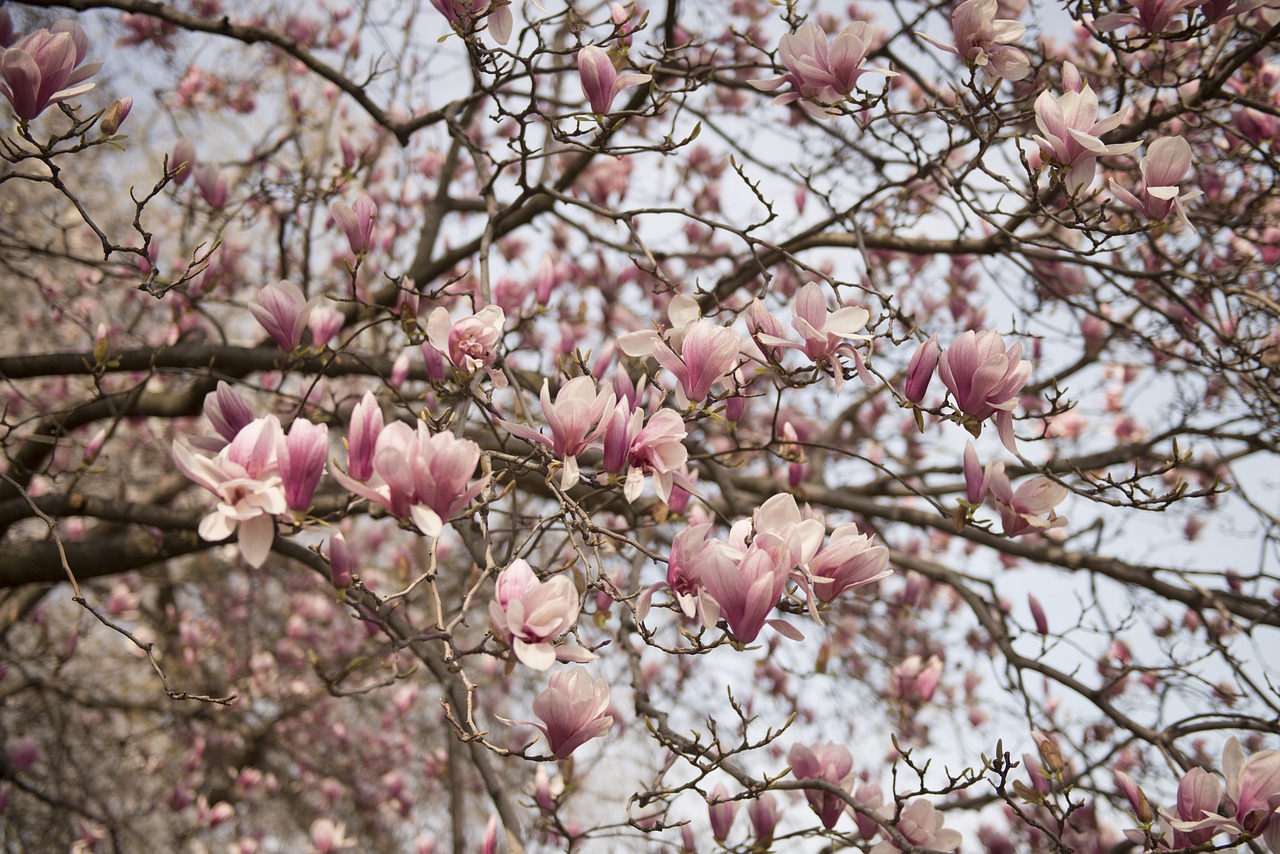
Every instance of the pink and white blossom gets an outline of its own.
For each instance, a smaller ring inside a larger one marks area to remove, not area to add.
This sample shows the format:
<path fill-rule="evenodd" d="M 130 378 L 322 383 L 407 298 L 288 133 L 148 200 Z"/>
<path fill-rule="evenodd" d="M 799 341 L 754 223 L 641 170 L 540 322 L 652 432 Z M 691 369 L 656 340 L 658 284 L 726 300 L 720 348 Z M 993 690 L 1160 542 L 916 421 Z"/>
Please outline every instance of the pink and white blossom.
<path fill-rule="evenodd" d="M 893 573 L 888 566 L 889 554 L 886 547 L 873 544 L 873 537 L 861 533 L 855 523 L 848 523 L 835 528 L 827 543 L 807 564 L 813 593 L 821 602 L 831 602 L 845 590 L 873 583 Z"/>
<path fill-rule="evenodd" d="M 1030 376 L 1032 366 L 1029 361 L 1021 359 L 1022 349 L 1020 341 L 1005 349 L 1002 337 L 993 330 L 978 332 L 971 330 L 961 334 L 942 354 L 939 363 L 939 375 L 952 396 L 955 408 L 971 418 L 970 429 L 977 436 L 981 422 L 995 414 L 1002 441 L 1008 447 L 1013 447 L 1012 410 L 1016 404 L 1018 395 Z"/>
<path fill-rule="evenodd" d="M 506 319 L 504 309 L 495 305 L 490 305 L 471 315 L 452 322 L 445 307 L 436 307 L 429 316 L 426 325 L 428 343 L 463 374 L 469 375 L 481 370 L 488 370 L 495 385 L 505 386 L 505 380 L 499 372 L 491 370 L 496 359 Z"/>
<path fill-rule="evenodd" d="M 362 193 L 351 206 L 339 200 L 335 201 L 330 205 L 330 213 L 335 222 L 347 237 L 352 253 L 358 256 L 366 254 L 372 247 L 372 237 L 378 211 L 378 207 L 371 197 Z"/>
<path fill-rule="evenodd" d="M 957 850 L 963 840 L 962 834 L 954 830 L 943 828 L 944 816 L 930 801 L 919 799 L 912 802 L 903 810 L 896 824 L 897 831 L 912 845 L 933 851 L 950 852 Z M 893 854 L 902 850 L 896 843 L 890 840 L 883 840 L 871 849 L 871 854 Z"/>
<path fill-rule="evenodd" d="M 676 393 L 677 402 L 685 408 L 706 398 L 713 386 L 734 369 L 741 346 L 740 336 L 735 330 L 715 324 L 705 319 L 700 319 L 688 327 L 681 343 L 679 356 L 666 342 L 656 342 L 652 354 L 658 362 L 675 376 L 679 384 Z"/>
<path fill-rule="evenodd" d="M 291 510 L 304 511 L 310 507 L 315 491 L 324 471 L 329 449 L 328 429 L 326 425 L 314 423 L 302 418 L 296 418 L 293 422 L 287 435 L 279 447 L 279 464 L 287 505 Z"/>
<path fill-rule="evenodd" d="M 1034 106 L 1037 125 L 1043 135 L 1033 137 L 1045 155 L 1067 171 L 1064 180 L 1068 193 L 1075 195 L 1092 184 L 1095 175 L 1097 156 L 1129 154 L 1140 146 L 1140 142 L 1105 144 L 1101 137 L 1126 121 L 1128 108 L 1104 119 L 1098 119 L 1099 107 L 1098 98 L 1087 82 L 1082 82 L 1079 90 L 1073 90 L 1073 84 L 1080 79 L 1074 65 L 1067 62 L 1062 73 L 1067 92 L 1056 98 L 1046 90 L 1037 97 Z"/>
<path fill-rule="evenodd" d="M 1005 472 L 1003 463 L 997 463 L 991 473 L 989 486 L 991 495 L 1002 522 L 1004 534 L 1010 537 L 1031 533 L 1041 533 L 1066 526 L 1068 520 L 1055 514 L 1054 507 L 1067 497 L 1068 491 L 1065 487 L 1040 475 L 1022 483 L 1015 492 Z"/>
<path fill-rule="evenodd" d="M 1173 213 L 1181 224 L 1189 225 L 1184 204 L 1202 195 L 1201 191 L 1195 190 L 1180 194 L 1178 185 L 1186 176 L 1192 162 L 1191 146 L 1181 137 L 1162 137 L 1149 144 L 1147 153 L 1141 160 L 1139 166 L 1143 179 L 1136 195 L 1110 179 L 1109 184 L 1117 199 L 1132 208 L 1143 213 L 1153 221 L 1163 221 Z"/>
<path fill-rule="evenodd" d="M 567 671 L 553 673 L 549 681 L 549 687 L 535 698 L 532 708 L 534 713 L 543 723 L 534 725 L 544 733 L 551 753 L 558 758 L 566 758 L 584 743 L 608 732 L 613 724 L 613 717 L 606 713 L 610 704 L 610 693 L 608 683 L 602 679 L 593 680 L 585 667 L 578 666 Z"/>
<path fill-rule="evenodd" d="M 563 463 L 561 488 L 568 489 L 577 482 L 579 475 L 578 456 L 590 448 L 609 426 L 608 416 L 615 407 L 615 396 L 612 390 L 599 388 L 594 377 L 588 375 L 573 378 L 562 385 L 552 403 L 549 390 L 549 381 L 544 379 L 540 394 L 543 415 L 553 433 L 550 438 L 528 426 L 505 422 L 504 426 L 512 433 L 522 438 L 551 448 Z"/>
<path fill-rule="evenodd" d="M 26 121 L 36 118 L 49 106 L 88 92 L 96 84 L 82 83 L 101 68 L 102 62 L 83 63 L 89 48 L 86 33 L 76 22 L 61 19 L 48 29 L 39 29 L 25 36 L 14 45 L 0 52 L 0 92 L 10 103 L 19 119 Z"/>
<path fill-rule="evenodd" d="M 792 327 L 801 336 L 802 344 L 761 332 L 755 338 L 761 345 L 802 350 L 815 364 L 828 366 L 836 380 L 837 390 L 842 386 L 843 372 L 838 360 L 839 355 L 850 356 L 865 384 L 873 385 L 874 381 L 866 369 L 861 356 L 851 342 L 857 340 L 868 340 L 872 337 L 862 331 L 871 316 L 866 309 L 853 306 L 843 306 L 834 311 L 829 311 L 821 286 L 815 282 L 809 282 L 800 289 L 792 304 Z"/>
<path fill-rule="evenodd" d="M 1017 21 L 999 18 L 998 0 L 966 0 L 955 7 L 952 16 L 953 34 L 956 44 L 949 46 L 922 35 L 925 40 L 942 50 L 958 55 L 968 66 L 983 70 L 985 82 L 989 85 L 1001 79 L 1016 81 L 1024 79 L 1030 72 L 1030 62 L 1026 53 L 1013 45 L 1025 34 L 1026 27 Z"/>
<path fill-rule="evenodd" d="M 596 657 L 576 644 L 570 643 L 557 647 L 553 642 L 576 622 L 580 609 L 580 596 L 572 580 L 562 573 L 540 582 L 525 559 L 516 559 L 498 575 L 494 597 L 489 606 L 491 625 L 496 636 L 509 646 L 520 661 L 535 670 L 546 671 L 557 660 L 587 661 Z"/>
<path fill-rule="evenodd" d="M 799 101 L 802 109 L 815 118 L 826 121 L 839 114 L 838 106 L 852 94 L 860 77 L 868 72 L 896 76 L 895 72 L 862 66 L 872 46 L 867 22 L 858 21 L 849 24 L 829 42 L 826 34 L 816 22 L 811 22 L 793 34 L 784 35 L 779 42 L 778 58 L 788 73 L 776 78 L 748 80 L 751 85 L 762 91 L 774 91 L 789 84 L 792 90 L 775 97 L 773 104 L 783 105 Z"/>
<path fill-rule="evenodd" d="M 471 440 L 459 438 L 447 430 L 433 435 L 425 423 L 418 421 L 416 429 L 397 420 L 377 433 L 370 476 L 362 480 L 335 468 L 332 474 L 345 488 L 384 507 L 399 520 L 411 520 L 427 536 L 439 537 L 446 521 L 470 502 L 487 485 L 487 477 L 471 482 L 480 458 L 480 447 Z"/>
<path fill-rule="evenodd" d="M 244 427 L 213 459 L 197 454 L 181 438 L 174 443 L 172 451 L 175 464 L 189 478 L 218 497 L 218 506 L 201 521 L 198 531 L 202 539 L 212 542 L 222 541 L 238 531 L 240 553 L 251 566 L 258 568 L 265 562 L 275 535 L 275 517 L 288 509 L 283 482 L 279 470 L 278 451 L 283 443 L 283 435 L 278 419 L 274 415 L 257 419 Z"/>

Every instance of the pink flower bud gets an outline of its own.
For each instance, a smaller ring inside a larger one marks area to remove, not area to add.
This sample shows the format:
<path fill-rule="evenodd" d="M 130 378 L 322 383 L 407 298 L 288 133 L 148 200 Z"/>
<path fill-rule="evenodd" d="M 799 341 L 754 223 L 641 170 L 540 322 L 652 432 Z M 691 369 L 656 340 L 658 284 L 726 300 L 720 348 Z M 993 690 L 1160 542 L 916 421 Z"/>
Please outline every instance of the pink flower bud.
<path fill-rule="evenodd" d="M 579 50 L 577 59 L 582 89 L 591 107 L 592 112 L 599 116 L 609 113 L 613 102 L 622 90 L 647 82 L 652 79 L 650 75 L 631 72 L 625 72 L 618 74 L 609 55 L 598 46 L 588 45 Z"/>
<path fill-rule="evenodd" d="M 917 404 L 921 403 L 929 387 L 939 360 L 941 350 L 935 333 L 917 349 L 908 366 L 904 394 L 907 399 Z"/>
<path fill-rule="evenodd" d="M 292 510 L 304 511 L 310 507 L 319 480 L 323 474 L 329 449 L 328 426 L 314 423 L 299 417 L 292 424 L 279 453 L 280 475 L 283 481 L 287 506 Z"/>
<path fill-rule="evenodd" d="M 708 800 L 709 819 L 714 839 L 718 842 L 724 842 L 728 836 L 738 809 L 738 801 L 728 800 L 728 793 L 723 784 L 717 784 L 712 791 Z"/>
<path fill-rule="evenodd" d="M 366 194 L 362 194 L 351 207 L 340 201 L 336 201 L 331 205 L 330 212 L 335 222 L 347 237 L 351 250 L 355 255 L 360 256 L 368 252 L 372 245 L 372 234 L 378 210 L 376 203 Z"/>
<path fill-rule="evenodd" d="M 175 185 L 182 185 L 192 176 L 196 162 L 196 155 L 193 143 L 184 138 L 178 141 L 167 161 L 168 174 L 172 176 Z"/>

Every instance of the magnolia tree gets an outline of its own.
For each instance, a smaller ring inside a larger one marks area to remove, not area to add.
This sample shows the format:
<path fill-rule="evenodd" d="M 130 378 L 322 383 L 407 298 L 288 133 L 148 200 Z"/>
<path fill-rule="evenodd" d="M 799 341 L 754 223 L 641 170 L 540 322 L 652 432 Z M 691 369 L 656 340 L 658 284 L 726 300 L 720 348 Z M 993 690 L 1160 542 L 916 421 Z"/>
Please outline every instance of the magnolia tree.
<path fill-rule="evenodd" d="M 0 587 L 0 837 L 11 851 L 756 851 L 973 852 L 1280 851 L 1278 724 L 1280 349 L 1280 3 L 1247 0 L 868 2 L 387 0 L 359 3 L 67 0 L 0 7 L 0 279 L 4 292 Z"/>

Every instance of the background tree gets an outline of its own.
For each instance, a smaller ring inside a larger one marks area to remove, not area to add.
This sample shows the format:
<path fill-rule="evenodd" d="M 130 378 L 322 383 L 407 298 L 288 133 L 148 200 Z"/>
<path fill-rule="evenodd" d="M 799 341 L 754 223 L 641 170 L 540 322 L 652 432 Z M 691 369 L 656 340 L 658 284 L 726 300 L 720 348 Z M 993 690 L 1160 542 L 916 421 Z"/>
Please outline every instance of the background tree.
<path fill-rule="evenodd" d="M 0 7 L 0 159 L 3 415 L 0 835 L 10 850 L 657 850 L 1068 851 L 1280 849 L 1276 567 L 1280 221 L 1276 161 L 1279 10 L 1273 2 L 1033 3 L 625 3 L 382 0 L 349 5 L 74 0 Z"/>

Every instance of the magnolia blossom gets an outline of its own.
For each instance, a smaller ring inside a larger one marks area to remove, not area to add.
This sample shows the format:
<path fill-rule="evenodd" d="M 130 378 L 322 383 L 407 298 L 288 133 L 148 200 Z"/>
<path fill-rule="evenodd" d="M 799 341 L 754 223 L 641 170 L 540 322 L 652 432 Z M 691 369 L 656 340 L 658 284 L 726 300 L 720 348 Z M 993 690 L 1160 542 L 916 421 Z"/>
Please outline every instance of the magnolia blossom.
<path fill-rule="evenodd" d="M 363 480 L 335 468 L 332 474 L 345 488 L 384 507 L 397 518 L 410 520 L 425 534 L 436 538 L 441 534 L 444 522 L 468 504 L 487 485 L 487 476 L 469 484 L 480 458 L 480 447 L 471 440 L 458 438 L 449 431 L 432 434 L 425 423 L 418 421 L 416 429 L 398 420 L 377 432 L 369 476 Z M 354 471 L 359 463 L 361 473 L 367 453 L 367 437 L 364 437 L 358 458 L 353 450 L 349 467 Z M 371 428 L 380 420 L 380 411 L 375 418 L 367 406 L 360 419 Z"/>
<path fill-rule="evenodd" d="M 859 374 L 868 385 L 875 383 L 866 369 L 860 355 L 850 342 L 854 340 L 869 340 L 871 336 L 861 332 L 870 318 L 869 312 L 861 307 L 844 306 L 833 312 L 829 311 L 821 286 L 811 281 L 800 289 L 792 304 L 792 327 L 801 336 L 803 343 L 798 344 L 763 332 L 757 334 L 756 339 L 761 345 L 802 350 L 815 364 L 830 364 L 836 381 L 837 389 L 842 385 L 843 373 L 838 363 L 838 355 L 852 356 Z"/>
<path fill-rule="evenodd" d="M 991 84 L 1001 79 L 1019 81 L 1030 73 L 1030 62 L 1024 51 L 1011 45 L 1025 34 L 1026 27 L 1015 20 L 998 19 L 998 0 L 966 0 L 955 7 L 952 16 L 953 35 L 956 43 L 954 47 L 943 44 L 927 36 L 920 35 L 927 41 L 943 50 L 957 55 L 970 66 L 982 69 L 986 83 Z"/>
<path fill-rule="evenodd" d="M 292 510 L 305 511 L 310 507 L 316 488 L 324 470 L 329 448 L 327 425 L 314 423 L 302 418 L 293 420 L 288 434 L 279 447 L 279 464 L 285 492 L 287 506 Z"/>
<path fill-rule="evenodd" d="M 579 612 L 579 594 L 572 580 L 565 575 L 556 575 L 544 582 L 540 582 L 525 559 L 517 559 L 498 575 L 494 597 L 488 608 L 494 634 L 508 644 L 521 662 L 536 670 L 545 671 L 559 658 L 563 660 L 586 661 L 596 657 L 575 643 L 561 646 L 559 657 L 553 641 L 574 624 Z"/>
<path fill-rule="evenodd" d="M 1183 137 L 1162 137 L 1149 144 L 1147 153 L 1139 163 L 1143 181 L 1137 195 L 1120 186 L 1112 178 L 1109 182 L 1112 191 L 1120 201 L 1155 221 L 1163 221 L 1173 212 L 1180 222 L 1189 226 L 1184 205 L 1202 194 L 1198 189 L 1180 195 L 1178 185 L 1185 177 L 1192 163 L 1192 149 Z"/>
<path fill-rule="evenodd" d="M 561 489 L 567 489 L 576 484 L 579 476 L 578 455 L 586 451 L 608 429 L 609 421 L 605 416 L 615 408 L 615 395 L 611 389 L 599 389 L 593 376 L 579 376 L 568 381 L 559 389 L 553 405 L 549 390 L 549 381 L 544 379 L 540 394 L 543 414 L 552 432 L 551 438 L 527 426 L 506 422 L 502 423 L 510 432 L 524 439 L 549 447 L 563 462 Z"/>
<path fill-rule="evenodd" d="M 729 798 L 728 792 L 723 784 L 717 784 L 707 800 L 709 817 L 713 838 L 718 842 L 723 842 L 728 836 L 739 807 L 739 803 Z"/>
<path fill-rule="evenodd" d="M 1202 780 L 1192 785 L 1203 789 L 1195 793 L 1188 792 L 1188 812 L 1193 806 L 1204 813 L 1205 817 L 1195 821 L 1178 820 L 1172 822 L 1174 829 L 1188 834 L 1207 829 L 1232 831 L 1257 836 L 1268 834 L 1269 840 L 1277 835 L 1275 831 L 1280 822 L 1277 812 L 1280 807 L 1280 750 L 1260 750 L 1246 758 L 1238 739 L 1232 737 L 1223 750 L 1222 763 L 1226 786 L 1225 814 L 1220 814 L 1206 806 L 1212 787 Z M 1182 812 L 1183 791 L 1179 788 L 1179 811 Z"/>
<path fill-rule="evenodd" d="M 931 802 L 924 800 L 915 800 L 903 809 L 896 825 L 897 831 L 912 845 L 933 851 L 950 852 L 959 848 L 963 838 L 958 831 L 942 828 L 944 817 Z M 889 839 L 879 843 L 871 849 L 871 854 L 892 854 L 901 850 L 897 844 Z"/>
<path fill-rule="evenodd" d="M 265 287 L 258 293 L 254 303 L 249 306 L 250 311 L 262 326 L 284 351 L 291 352 L 297 349 L 301 344 L 303 332 L 306 330 L 310 313 L 316 301 L 308 301 L 300 288 L 290 281 L 282 280 Z"/>
<path fill-rule="evenodd" d="M 825 548 L 821 549 L 807 565 L 814 595 L 822 602 L 829 602 L 845 590 L 872 583 L 893 573 L 888 566 L 889 553 L 886 547 L 871 544 L 873 537 L 860 533 L 856 524 L 848 523 L 835 528 Z"/>
<path fill-rule="evenodd" d="M 1097 156 L 1127 154 L 1139 147 L 1140 142 L 1106 144 L 1100 138 L 1124 122 L 1129 114 L 1127 109 L 1102 120 L 1098 120 L 1099 104 L 1096 94 L 1086 82 L 1076 89 L 1075 84 L 1080 81 L 1079 72 L 1068 62 L 1064 68 L 1063 77 L 1068 90 L 1060 97 L 1055 98 L 1047 90 L 1039 95 L 1034 105 L 1037 126 L 1043 135 L 1033 137 L 1045 155 L 1067 170 L 1065 181 L 1068 192 L 1074 196 L 1092 183 L 1096 170 Z"/>
<path fill-rule="evenodd" d="M 592 680 L 586 668 L 579 666 L 569 671 L 553 673 L 549 681 L 549 687 L 535 698 L 532 708 L 534 713 L 543 723 L 534 725 L 545 734 L 550 752 L 558 758 L 566 758 L 585 742 L 605 734 L 613 726 L 613 716 L 606 714 L 610 701 L 609 683 L 602 679 Z"/>
<path fill-rule="evenodd" d="M 895 695 L 905 703 L 927 703 L 932 697 L 939 683 L 943 670 L 942 661 L 935 655 L 924 661 L 921 656 L 913 654 L 904 659 L 894 670 L 892 688 Z"/>
<path fill-rule="evenodd" d="M 447 358 L 452 365 L 460 371 L 469 375 L 483 369 L 488 371 L 495 385 L 505 386 L 503 375 L 491 369 L 497 355 L 497 348 L 501 339 L 506 318 L 504 310 L 497 305 L 488 305 L 473 315 L 451 322 L 447 309 L 437 306 L 429 316 L 426 325 L 428 342 L 437 351 Z"/>
<path fill-rule="evenodd" d="M 683 408 L 707 398 L 712 386 L 733 370 L 739 354 L 741 343 L 739 334 L 731 328 L 721 326 L 701 318 L 689 327 L 681 345 L 679 355 L 663 341 L 653 347 L 653 357 L 678 379 L 677 401 Z"/>
<path fill-rule="evenodd" d="M 768 850 L 772 844 L 775 830 L 782 818 L 782 812 L 773 793 L 766 791 L 757 798 L 749 802 L 747 809 L 748 816 L 754 831 L 757 845 L 764 850 Z"/>
<path fill-rule="evenodd" d="M 707 593 L 715 602 L 735 639 L 744 644 L 753 642 L 766 623 L 767 618 L 783 594 L 790 576 L 791 568 L 785 560 L 779 560 L 776 553 L 754 543 L 736 560 L 712 562 L 700 568 L 701 579 Z M 775 628 L 782 621 L 774 621 Z"/>
<path fill-rule="evenodd" d="M 978 332 L 970 330 L 961 334 L 942 354 L 939 361 L 939 375 L 952 396 L 956 408 L 978 423 L 993 415 L 997 415 L 997 427 L 1005 445 L 1012 448 L 1013 441 L 1011 412 L 1016 404 L 1017 396 L 1029 378 L 1032 366 L 1029 361 L 1021 359 L 1022 348 L 1019 341 L 1006 350 L 1000 333 L 989 330 Z M 980 425 L 969 429 L 976 435 L 980 432 Z"/>
<path fill-rule="evenodd" d="M 49 106 L 72 98 L 91 90 L 95 84 L 81 82 L 97 73 L 102 62 L 83 63 L 88 51 L 88 39 L 82 28 L 72 20 L 57 21 L 50 29 L 39 29 L 22 38 L 14 46 L 0 52 L 0 92 L 10 103 L 19 119 L 28 120 L 35 118 Z"/>
<path fill-rule="evenodd" d="M 606 51 L 596 45 L 587 45 L 580 49 L 577 55 L 577 62 L 582 90 L 590 105 L 592 112 L 599 116 L 609 113 L 613 102 L 623 90 L 648 82 L 652 79 L 651 75 L 629 71 L 619 74 L 614 67 L 613 61 Z"/>
<path fill-rule="evenodd" d="M 797 780 L 821 780 L 846 790 L 852 779 L 853 759 L 847 747 L 830 742 L 808 745 L 794 744 L 787 756 L 793 774 Z M 804 796 L 827 830 L 833 828 L 847 807 L 846 801 L 837 795 L 823 790 L 807 789 Z"/>
<path fill-rule="evenodd" d="M 372 246 L 372 235 L 378 210 L 376 203 L 366 194 L 362 194 L 351 207 L 339 200 L 332 203 L 330 211 L 334 221 L 347 237 L 352 253 L 359 256 L 368 252 Z"/>
<path fill-rule="evenodd" d="M 247 404 L 229 384 L 220 380 L 215 391 L 208 394 L 204 400 L 203 411 L 206 417 L 212 424 L 216 432 L 228 442 L 234 440 L 241 430 L 253 420 L 252 413 Z"/>
<path fill-rule="evenodd" d="M 941 349 L 935 333 L 918 348 L 909 362 L 903 394 L 907 400 L 917 404 L 922 403 L 934 375 L 939 359 Z"/>
<path fill-rule="evenodd" d="M 669 589 L 682 613 L 689 618 L 698 618 L 706 628 L 713 628 L 720 617 L 720 605 L 708 592 L 703 582 L 703 576 L 708 570 L 714 573 L 733 572 L 733 559 L 721 541 L 707 537 L 714 525 L 708 522 L 687 527 L 674 537 L 667 563 L 667 580 L 644 590 L 637 603 L 636 618 L 642 621 L 648 613 L 652 593 L 665 586 Z"/>
<path fill-rule="evenodd" d="M 498 43 L 505 45 L 509 40 L 514 23 L 510 8 L 510 0 L 431 0 L 432 4 L 449 22 L 455 28 L 465 33 L 473 29 L 476 23 L 487 16 L 489 29 Z"/>
<path fill-rule="evenodd" d="M 1065 487 L 1042 476 L 1035 477 L 1023 483 L 1014 491 L 1004 471 L 1004 463 L 996 463 L 991 473 L 989 487 L 997 510 L 1000 514 L 1005 535 L 1011 537 L 1036 532 L 1043 532 L 1067 526 L 1067 519 L 1056 515 L 1053 508 L 1067 497 L 1068 491 Z"/>
<path fill-rule="evenodd" d="M 859 77 L 866 73 L 877 73 L 896 77 L 896 72 L 861 67 L 871 47 L 868 23 L 859 21 L 847 25 L 829 45 L 826 33 L 813 21 L 795 33 L 782 36 L 779 45 L 778 56 L 787 73 L 778 78 L 749 80 L 751 85 L 762 91 L 774 91 L 789 83 L 793 90 L 776 97 L 773 102 L 777 106 L 800 101 L 801 108 L 815 118 L 826 121 L 839 114 L 837 106 L 853 92 Z"/>
<path fill-rule="evenodd" d="M 656 494 L 665 502 L 669 500 L 677 475 L 687 462 L 688 452 L 683 443 L 687 429 L 681 416 L 672 409 L 660 409 L 645 423 L 642 409 L 629 409 L 626 400 L 619 400 L 615 406 L 604 433 L 604 466 L 606 471 L 617 473 L 627 468 L 623 494 L 630 503 L 640 496 L 646 476 L 652 475 Z"/>
<path fill-rule="evenodd" d="M 1140 26 L 1150 33 L 1157 34 L 1170 31 L 1173 18 L 1187 9 L 1201 5 L 1205 0 L 1133 0 L 1129 3 L 1134 9 L 1134 13 L 1110 13 L 1097 18 L 1093 25 L 1100 31 L 1112 31 L 1131 24 Z"/>
<path fill-rule="evenodd" d="M 181 438 L 173 444 L 172 453 L 176 466 L 189 478 L 218 497 L 217 508 L 203 518 L 198 530 L 202 539 L 213 542 L 224 540 L 238 531 L 239 548 L 246 561 L 256 569 L 265 562 L 275 535 L 275 517 L 288 509 L 284 484 L 280 474 L 278 451 L 283 442 L 283 434 L 278 419 L 274 415 L 254 420 L 239 431 L 235 438 L 212 459 L 196 454 Z"/>

